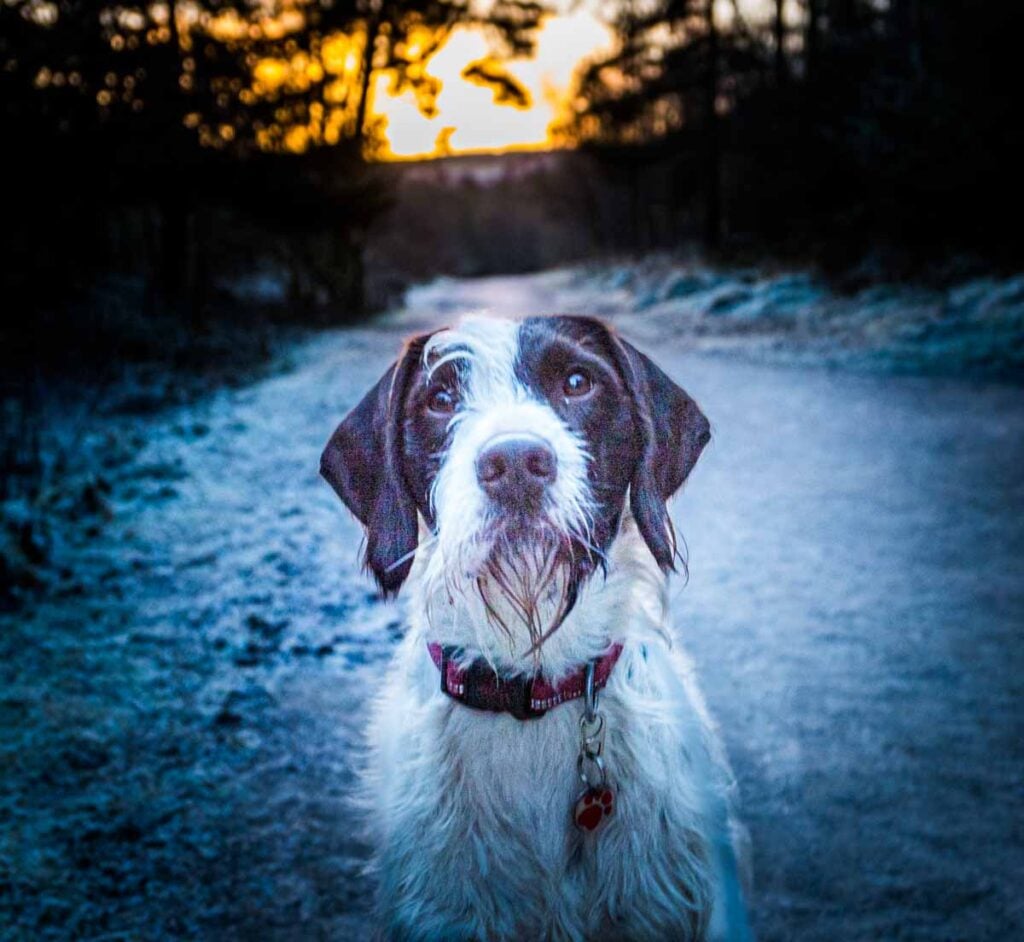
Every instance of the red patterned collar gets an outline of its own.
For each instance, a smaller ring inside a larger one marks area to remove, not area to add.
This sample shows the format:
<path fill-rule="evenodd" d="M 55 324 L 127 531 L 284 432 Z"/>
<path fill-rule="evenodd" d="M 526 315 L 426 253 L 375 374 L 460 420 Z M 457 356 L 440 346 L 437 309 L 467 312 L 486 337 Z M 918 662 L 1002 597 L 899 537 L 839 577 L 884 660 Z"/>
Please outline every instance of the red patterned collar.
<path fill-rule="evenodd" d="M 451 698 L 473 709 L 495 712 L 506 712 L 521 720 L 538 718 L 557 705 L 584 696 L 586 683 L 587 665 L 582 665 L 555 684 L 551 684 L 540 675 L 532 676 L 522 674 L 503 679 L 482 659 L 478 659 L 463 667 L 458 666 L 459 649 L 430 642 L 428 648 L 431 658 L 440 672 L 441 690 Z M 597 691 L 605 686 L 622 651 L 622 644 L 613 644 L 606 652 L 594 661 L 594 686 Z"/>

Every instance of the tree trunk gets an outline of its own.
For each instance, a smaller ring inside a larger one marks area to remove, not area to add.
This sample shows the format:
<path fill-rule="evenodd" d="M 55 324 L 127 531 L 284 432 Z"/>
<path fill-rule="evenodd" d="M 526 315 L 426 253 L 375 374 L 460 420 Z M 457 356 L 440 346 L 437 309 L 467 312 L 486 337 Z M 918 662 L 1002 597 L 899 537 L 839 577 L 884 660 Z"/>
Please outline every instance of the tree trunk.
<path fill-rule="evenodd" d="M 805 37 L 805 50 L 804 54 L 805 68 L 805 80 L 808 84 L 814 81 L 817 75 L 820 38 L 820 0 L 807 0 L 807 19 Z"/>
<path fill-rule="evenodd" d="M 894 0 L 889 14 L 892 19 L 897 46 L 905 57 L 911 82 L 917 85 L 923 81 L 924 67 L 921 43 L 921 12 L 919 0 Z"/>
<path fill-rule="evenodd" d="M 720 64 L 719 36 L 714 15 L 714 0 L 706 0 L 707 59 L 705 83 L 705 125 L 704 129 L 705 143 L 705 199 L 704 242 L 707 249 L 714 251 L 719 247 L 721 240 L 722 218 L 721 195 L 721 160 L 720 131 L 717 107 L 718 80 Z"/>
<path fill-rule="evenodd" d="M 162 302 L 169 308 L 179 313 L 186 289 L 188 260 L 188 209 L 181 168 L 177 159 L 183 128 L 181 124 L 180 52 L 181 48 L 177 17 L 177 3 L 171 0 L 167 3 L 169 36 L 166 86 L 173 126 L 167 128 L 160 185 L 159 207 L 160 217 L 160 251 L 158 284 Z"/>
<path fill-rule="evenodd" d="M 180 50 L 180 38 L 177 19 L 177 5 L 175 0 L 169 0 L 168 5 L 168 16 L 169 44 L 173 54 L 176 56 Z"/>
<path fill-rule="evenodd" d="M 160 271 L 159 284 L 162 297 L 169 307 L 177 309 L 183 297 L 187 279 L 188 247 L 188 213 L 182 193 L 175 187 L 169 187 L 161 199 L 160 260 Z"/>
<path fill-rule="evenodd" d="M 367 19 L 366 32 L 366 39 L 363 51 L 360 79 L 360 86 L 354 132 L 360 151 L 365 143 L 366 119 L 369 98 L 372 90 L 373 63 L 376 41 L 380 33 L 380 0 L 370 0 L 371 9 Z"/>
<path fill-rule="evenodd" d="M 210 241 L 209 235 L 211 225 L 209 208 L 198 207 L 193 214 L 189 241 L 192 250 L 189 268 L 191 280 L 190 305 L 190 324 L 193 331 L 198 332 L 203 328 L 205 320 L 205 311 L 210 275 L 207 259 L 207 252 Z"/>
<path fill-rule="evenodd" d="M 841 44 L 849 41 L 854 28 L 856 19 L 855 0 L 831 0 L 829 7 L 829 15 L 828 32 L 833 40 L 838 39 Z"/>
<path fill-rule="evenodd" d="M 775 4 L 774 29 L 774 70 L 776 87 L 781 87 L 785 82 L 787 77 L 786 70 L 785 44 L 786 32 L 784 17 L 785 0 L 776 0 Z"/>
<path fill-rule="evenodd" d="M 364 258 L 364 240 L 361 233 L 352 233 L 348 242 L 349 265 L 348 306 L 350 316 L 356 318 L 366 313 L 365 267 Z"/>

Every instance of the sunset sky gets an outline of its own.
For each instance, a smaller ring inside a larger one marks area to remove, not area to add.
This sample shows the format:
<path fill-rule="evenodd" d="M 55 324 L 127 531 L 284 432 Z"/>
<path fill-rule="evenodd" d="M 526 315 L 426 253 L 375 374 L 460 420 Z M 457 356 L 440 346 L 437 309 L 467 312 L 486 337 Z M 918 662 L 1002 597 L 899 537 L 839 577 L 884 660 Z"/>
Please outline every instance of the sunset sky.
<path fill-rule="evenodd" d="M 420 111 L 411 92 L 397 97 L 389 93 L 389 78 L 383 74 L 376 80 L 374 110 L 387 118 L 387 136 L 393 158 L 408 158 L 439 153 L 438 140 L 446 137 L 451 153 L 550 147 L 549 127 L 567 101 L 575 69 L 587 57 L 611 44 L 611 32 L 586 8 L 574 12 L 550 17 L 540 30 L 534 57 L 506 62 L 506 70 L 530 93 L 531 107 L 521 108 L 496 102 L 493 89 L 461 77 L 465 66 L 488 55 L 488 40 L 480 30 L 458 27 L 441 50 L 430 61 L 428 72 L 443 83 L 437 101 L 437 114 L 429 118 Z"/>
<path fill-rule="evenodd" d="M 547 16 L 536 31 L 535 47 L 528 56 L 498 61 L 486 29 L 479 25 L 456 26 L 438 50 L 421 61 L 416 49 L 428 48 L 437 37 L 418 38 L 413 32 L 401 39 L 414 61 L 420 78 L 432 79 L 397 93 L 395 70 L 379 67 L 368 100 L 369 115 L 375 117 L 372 159 L 397 160 L 465 153 L 539 149 L 557 146 L 551 127 L 567 118 L 576 77 L 588 60 L 614 51 L 614 34 L 597 14 L 611 12 L 597 0 L 555 0 L 556 13 Z M 355 123 L 352 90 L 360 84 L 363 40 L 359 30 L 317 36 L 309 49 L 288 38 L 302 30 L 305 21 L 296 3 L 285 3 L 273 12 L 243 16 L 232 6 L 210 15 L 187 1 L 175 7 L 179 34 L 195 27 L 226 43 L 244 43 L 248 39 L 287 40 L 276 56 L 263 56 L 252 65 L 252 85 L 238 92 L 243 104 L 277 100 L 280 93 L 301 95 L 322 83 L 322 98 L 311 103 L 307 112 L 289 112 L 287 104 L 276 112 L 274 121 L 256 129 L 256 145 L 265 150 L 281 149 L 298 153 L 320 144 L 335 145 Z M 115 51 L 140 41 L 155 44 L 170 40 L 169 5 L 156 3 L 143 12 L 130 7 L 117 7 L 110 42 Z M 774 11 L 774 0 L 714 0 L 717 21 L 725 29 L 738 11 L 752 24 Z M 206 122 L 198 110 L 185 115 L 185 126 L 197 129 L 201 143 L 219 147 L 233 140 L 236 128 L 228 122 Z M 486 79 L 496 73 L 506 76 L 526 95 L 526 104 L 499 100 L 500 90 Z M 50 0 L 37 0 L 30 16 L 45 27 L 54 24 L 59 6 Z M 42 67 L 34 83 L 41 88 L 64 77 Z M 184 43 L 182 88 L 190 88 L 190 45 Z M 786 19 L 795 24 L 801 15 L 798 0 L 785 0 Z M 99 106 L 108 107 L 113 93 L 104 87 L 96 93 Z M 482 79 L 465 75 L 469 66 L 487 74 Z"/>
<path fill-rule="evenodd" d="M 411 92 L 396 96 L 389 92 L 389 78 L 383 74 L 375 80 L 373 110 L 387 119 L 386 134 L 392 159 L 405 159 L 451 153 L 539 149 L 554 146 L 549 129 L 567 105 L 574 75 L 588 57 L 611 49 L 613 34 L 595 15 L 596 4 L 590 0 L 547 18 L 539 32 L 534 56 L 505 63 L 507 70 L 531 94 L 530 108 L 521 108 L 496 102 L 493 90 L 462 77 L 465 66 L 488 55 L 489 48 L 484 32 L 470 27 L 458 27 L 444 46 L 431 58 L 427 71 L 442 83 L 435 116 L 427 117 L 419 109 Z M 717 23 L 726 28 L 738 11 L 750 23 L 763 21 L 773 14 L 775 0 L 715 0 Z M 802 15 L 798 0 L 785 0 L 785 19 L 795 25 Z"/>
<path fill-rule="evenodd" d="M 396 93 L 394 71 L 380 68 L 370 87 L 369 113 L 385 123 L 374 159 L 406 159 L 460 153 L 539 149 L 555 146 L 551 126 L 567 116 L 575 77 L 589 58 L 612 52 L 615 37 L 597 14 L 615 9 L 597 0 L 555 0 L 556 13 L 546 17 L 536 32 L 536 46 L 529 56 L 498 62 L 483 26 L 457 26 L 440 48 L 416 67 L 434 83 L 419 83 L 420 102 L 412 88 Z M 256 130 L 256 143 L 261 149 L 300 152 L 315 144 L 336 144 L 354 118 L 350 91 L 361 82 L 362 41 L 358 31 L 321 36 L 311 50 L 286 41 L 283 53 L 259 59 L 252 68 L 252 85 L 239 93 L 245 105 L 261 99 L 275 101 L 280 90 L 299 94 L 324 81 L 323 97 L 297 120 L 286 112 L 271 125 Z M 197 26 L 223 42 L 243 43 L 248 39 L 282 40 L 302 30 L 305 22 L 297 0 L 274 6 L 271 14 L 258 5 L 246 16 L 231 6 L 211 15 L 187 0 L 174 6 L 180 33 Z M 114 29 L 109 39 L 115 51 L 138 42 L 157 44 L 171 39 L 167 2 L 152 4 L 145 12 L 129 6 L 112 8 Z M 726 29 L 738 11 L 750 25 L 773 15 L 775 0 L 714 0 L 716 19 Z M 526 106 L 498 100 L 496 87 L 463 74 L 473 64 L 508 75 L 529 97 Z M 186 126 L 198 129 L 201 143 L 216 146 L 232 140 L 235 128 L 228 124 L 205 124 L 199 111 L 186 115 Z M 59 15 L 59 5 L 51 0 L 33 0 L 28 17 L 43 26 L 53 26 Z M 785 19 L 794 26 L 802 16 L 800 0 L 784 0 Z M 40 89 L 65 77 L 43 67 L 34 81 Z M 112 92 L 105 88 L 97 92 L 97 102 L 104 108 L 112 101 Z M 402 40 L 410 51 L 423 43 L 412 34 Z M 186 73 L 190 67 L 189 44 L 181 45 Z M 184 74 L 181 87 L 189 89 L 190 74 Z M 429 115 L 420 107 L 428 100 L 433 107 Z"/>

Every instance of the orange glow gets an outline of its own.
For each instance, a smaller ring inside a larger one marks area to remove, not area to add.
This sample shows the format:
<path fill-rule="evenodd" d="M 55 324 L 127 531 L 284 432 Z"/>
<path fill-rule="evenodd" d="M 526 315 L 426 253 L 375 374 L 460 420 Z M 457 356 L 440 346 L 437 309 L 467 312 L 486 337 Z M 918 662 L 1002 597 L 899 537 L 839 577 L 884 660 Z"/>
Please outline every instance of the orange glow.
<path fill-rule="evenodd" d="M 336 33 L 325 39 L 321 46 L 321 57 L 324 69 L 328 74 L 340 76 L 344 75 L 355 77 L 359 72 L 361 61 L 362 42 L 340 33 Z"/>
<path fill-rule="evenodd" d="M 260 15 L 255 20 L 239 13 L 235 8 L 229 8 L 213 16 L 205 14 L 197 14 L 205 27 L 212 36 L 223 41 L 241 41 L 245 39 L 259 39 L 278 40 L 291 33 L 301 30 L 306 22 L 300 9 L 287 6 L 275 15 Z"/>
<path fill-rule="evenodd" d="M 253 72 L 253 80 L 261 86 L 261 90 L 272 91 L 276 90 L 287 81 L 290 71 L 290 64 L 286 60 L 276 59 L 263 59 L 256 66 Z"/>
<path fill-rule="evenodd" d="M 438 44 L 437 32 L 413 25 L 395 52 L 412 63 L 405 74 L 413 82 L 400 89 L 393 70 L 376 70 L 367 100 L 367 154 L 374 160 L 400 160 L 463 153 L 545 149 L 559 145 L 552 129 L 566 116 L 575 73 L 585 59 L 612 47 L 612 33 L 589 11 L 581 9 L 571 13 L 546 17 L 538 30 L 534 55 L 502 62 L 494 58 L 484 28 L 459 26 Z M 284 57 L 258 59 L 252 65 L 251 86 L 239 92 L 242 96 L 277 101 L 291 93 L 301 94 L 318 85 L 320 101 L 304 117 L 284 106 L 274 112 L 275 127 L 257 129 L 257 145 L 263 149 L 301 152 L 319 144 L 333 144 L 354 131 L 365 37 L 359 32 L 352 35 L 337 32 L 323 37 L 307 51 L 284 44 Z M 204 28 L 219 39 L 239 41 L 254 34 L 272 38 L 301 26 L 301 20 L 292 22 L 295 9 L 288 4 L 274 17 L 243 18 L 233 9 L 205 19 Z"/>
<path fill-rule="evenodd" d="M 425 74 L 441 83 L 432 114 L 424 114 L 411 91 L 396 96 L 390 89 L 391 79 L 385 74 L 376 76 L 372 110 L 386 122 L 384 130 L 388 148 L 382 159 L 412 159 L 462 153 L 545 149 L 555 145 L 550 129 L 566 109 L 573 77 L 582 60 L 611 45 L 611 33 L 589 11 L 581 10 L 571 14 L 548 17 L 539 31 L 534 57 L 503 62 L 504 70 L 529 94 L 529 107 L 497 103 L 494 89 L 461 74 L 469 64 L 490 58 L 486 36 L 479 29 L 457 27 L 447 41 L 426 63 Z"/>

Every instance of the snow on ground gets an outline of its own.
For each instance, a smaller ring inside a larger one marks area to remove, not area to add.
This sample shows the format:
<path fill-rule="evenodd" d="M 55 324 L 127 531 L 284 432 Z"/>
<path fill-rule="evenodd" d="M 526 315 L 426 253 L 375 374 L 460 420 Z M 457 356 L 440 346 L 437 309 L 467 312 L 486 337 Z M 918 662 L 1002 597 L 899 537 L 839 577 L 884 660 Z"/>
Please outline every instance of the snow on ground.
<path fill-rule="evenodd" d="M 360 532 L 316 474 L 319 451 L 335 423 L 383 371 L 404 333 L 476 307 L 511 313 L 582 309 L 612 318 L 699 399 L 714 424 L 714 438 L 673 511 L 690 549 L 690 581 L 674 590 L 678 633 L 694 654 L 733 761 L 755 849 L 754 923 L 761 939 L 1009 939 L 1022 937 L 1024 695 L 1024 389 L 995 382 L 787 369 L 747 362 L 765 348 L 806 357 L 829 334 L 705 332 L 706 313 L 684 319 L 682 305 L 733 305 L 727 319 L 753 300 L 721 301 L 724 291 L 805 299 L 818 290 L 811 281 L 711 288 L 659 287 L 643 306 L 640 274 L 622 267 L 604 275 L 570 270 L 529 277 L 438 283 L 412 292 L 405 312 L 373 327 L 327 333 L 293 350 L 290 366 L 267 379 L 152 415 L 86 415 L 55 501 L 45 590 L 0 620 L 0 936 L 15 938 L 366 939 L 369 884 L 359 868 L 366 855 L 347 803 L 368 696 L 401 630 L 400 607 L 378 603 L 356 565 Z M 881 294 L 870 315 L 858 315 L 851 300 L 824 299 L 835 321 L 861 318 L 856 337 L 893 337 Z M 1005 281 L 963 303 L 979 316 L 1019 290 Z M 836 360 L 891 347 L 834 342 Z M 703 356 L 740 346 L 746 359 Z M 672 275 L 710 284 L 717 274 Z"/>

